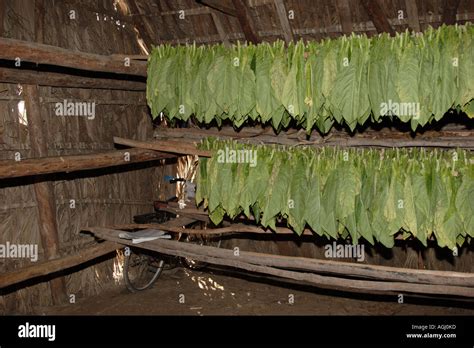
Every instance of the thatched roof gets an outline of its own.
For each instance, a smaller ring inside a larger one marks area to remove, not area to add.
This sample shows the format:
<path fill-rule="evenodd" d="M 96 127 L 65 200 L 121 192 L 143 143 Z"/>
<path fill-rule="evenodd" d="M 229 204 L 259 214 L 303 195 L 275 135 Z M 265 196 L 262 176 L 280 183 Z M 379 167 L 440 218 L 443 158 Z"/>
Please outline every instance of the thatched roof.
<path fill-rule="evenodd" d="M 208 43 L 244 41 L 273 41 L 278 39 L 289 40 L 320 40 L 327 37 L 335 37 L 353 32 L 358 33 L 365 33 L 370 36 L 382 31 L 388 32 L 409 30 L 422 31 L 430 25 L 436 27 L 444 23 L 448 24 L 461 23 L 474 20 L 474 2 L 467 0 L 319 0 L 180 0 L 147 0 L 143 1 L 129 0 L 117 0 L 116 7 L 123 15 L 123 19 L 134 25 L 147 44 L 169 43 L 174 44 L 193 43 Z"/>

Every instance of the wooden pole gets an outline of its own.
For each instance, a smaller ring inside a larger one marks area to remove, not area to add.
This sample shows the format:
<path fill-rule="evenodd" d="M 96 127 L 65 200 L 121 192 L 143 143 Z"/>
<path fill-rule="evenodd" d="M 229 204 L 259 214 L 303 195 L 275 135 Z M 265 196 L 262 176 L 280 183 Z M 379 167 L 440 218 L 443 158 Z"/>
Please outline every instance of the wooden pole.
<path fill-rule="evenodd" d="M 384 293 L 417 293 L 435 295 L 474 297 L 474 292 L 472 287 L 450 285 L 428 284 L 403 281 L 380 281 L 381 277 L 374 277 L 378 280 L 369 280 L 349 279 L 311 273 L 287 270 L 282 267 L 296 269 L 287 263 L 288 259 L 303 259 L 306 266 L 306 261 L 311 259 L 289 257 L 239 251 L 239 255 L 234 254 L 234 250 L 213 247 L 161 239 L 139 244 L 132 244 L 132 241 L 119 238 L 118 234 L 122 231 L 96 227 L 90 229 L 96 236 L 114 242 L 156 251 L 164 254 L 190 258 L 199 261 L 243 269 L 253 272 L 268 274 L 280 277 L 302 281 L 313 284 L 323 288 L 337 288 L 352 291 L 360 291 Z M 276 264 L 280 265 L 276 268 L 270 266 Z M 332 273 L 327 271 L 324 273 Z M 461 274 L 464 276 L 469 274 Z"/>
<path fill-rule="evenodd" d="M 0 1 L 0 37 L 4 36 L 3 35 L 4 27 L 4 21 L 6 9 L 6 1 Z"/>
<path fill-rule="evenodd" d="M 0 68 L 0 82 L 5 83 L 33 84 L 42 86 L 63 87 L 105 89 L 142 91 L 146 91 L 146 81 L 135 81 L 118 79 L 106 78 L 83 77 L 83 76 L 58 73 L 54 72 L 30 70 L 19 68 Z"/>
<path fill-rule="evenodd" d="M 10 60 L 14 61 L 17 57 L 24 61 L 40 64 L 44 64 L 53 65 L 89 71 L 105 72 L 141 76 L 147 76 L 147 63 L 142 61 L 134 60 L 130 60 L 128 67 L 125 60 L 118 59 L 114 56 L 107 56 L 75 51 L 53 46 L 13 39 L 0 38 L 0 59 Z"/>
<path fill-rule="evenodd" d="M 216 12 L 211 10 L 210 13 L 217 31 L 221 40 L 226 47 L 230 47 L 231 46 L 224 28 L 219 16 Z"/>
<path fill-rule="evenodd" d="M 349 0 L 337 0 L 336 5 L 341 23 L 342 32 L 346 35 L 350 35 L 351 34 L 353 29 L 353 25 L 350 7 L 349 4 Z"/>
<path fill-rule="evenodd" d="M 457 11 L 460 1 L 461 0 L 445 0 L 444 3 L 444 8 L 442 18 L 442 22 L 448 25 L 452 25 L 456 23 L 456 17 Z"/>
<path fill-rule="evenodd" d="M 51 182 L 38 182 L 34 184 L 34 190 L 37 203 L 39 228 L 42 245 L 46 258 L 50 259 L 59 257 L 58 253 L 59 247 L 59 239 L 56 221 L 56 208 L 53 188 Z M 25 85 L 24 88 L 26 109 L 28 120 L 28 126 L 30 138 L 30 144 L 34 157 L 41 157 L 47 156 L 47 144 L 46 139 L 48 138 L 44 130 L 43 121 L 40 110 L 38 86 L 34 85 Z M 66 301 L 66 287 L 64 278 L 57 278 L 50 281 L 50 287 L 53 304 L 58 304 Z"/>
<path fill-rule="evenodd" d="M 122 248 L 120 244 L 109 242 L 104 242 L 90 247 L 75 254 L 42 262 L 23 268 L 0 275 L 0 289 L 37 277 L 51 274 L 71 268 L 100 257 Z"/>
<path fill-rule="evenodd" d="M 383 279 L 383 280 L 421 283 L 447 285 L 456 285 L 474 287 L 474 274 L 470 273 L 426 270 L 422 269 L 418 270 L 403 268 L 374 265 L 359 263 L 350 263 L 330 260 L 312 259 L 308 258 L 279 255 L 272 255 L 250 252 L 245 252 L 249 257 L 250 263 L 262 257 L 266 260 L 265 265 L 277 267 L 283 267 L 318 272 L 337 274 L 344 276 L 353 276 L 362 277 L 370 279 Z M 237 224 L 225 228 L 211 229 L 204 230 L 184 228 L 183 226 L 194 221 L 191 219 L 185 220 L 181 217 L 161 224 L 128 224 L 112 226 L 104 229 L 109 231 L 114 230 L 138 229 L 151 228 L 164 230 L 172 233 L 189 234 L 208 235 L 212 236 L 225 234 L 232 230 L 239 231 Z M 83 230 L 94 233 L 102 228 L 92 227 L 88 227 Z M 252 225 L 246 230 L 244 224 L 239 230 L 253 232 Z"/>
<path fill-rule="evenodd" d="M 138 148 L 147 149 L 171 153 L 187 155 L 195 155 L 205 157 L 211 157 L 212 153 L 211 151 L 200 150 L 196 148 L 196 145 L 189 142 L 167 141 L 162 141 L 158 140 L 152 141 L 140 141 L 129 139 L 122 138 L 118 137 L 114 137 L 114 143 Z"/>
<path fill-rule="evenodd" d="M 145 44 L 147 48 L 148 52 L 151 52 L 152 44 L 155 44 L 155 40 L 153 40 L 151 33 L 148 29 L 146 24 L 147 18 L 145 17 L 140 17 L 132 16 L 132 20 L 141 38 Z M 128 0 L 127 2 L 129 6 L 130 11 L 132 12 L 131 15 L 135 14 L 136 15 L 140 15 L 141 13 L 136 1 L 137 0 Z"/>
<path fill-rule="evenodd" d="M 258 33 L 254 26 L 248 7 L 244 0 L 232 0 L 234 5 L 238 20 L 241 26 L 245 36 L 246 40 L 255 44 L 261 42 L 261 38 L 260 38 Z"/>
<path fill-rule="evenodd" d="M 197 0 L 197 3 L 208 7 L 218 11 L 222 13 L 233 17 L 237 17 L 237 13 L 235 9 L 233 8 L 228 7 L 223 4 L 222 5 L 222 1 L 208 0 Z"/>
<path fill-rule="evenodd" d="M 409 25 L 410 29 L 414 31 L 415 32 L 420 32 L 421 30 L 417 6 L 416 1 L 410 0 L 405 0 L 405 4 L 407 9 L 407 18 Z"/>
<path fill-rule="evenodd" d="M 274 3 L 283 33 L 284 38 L 286 43 L 288 44 L 294 40 L 293 32 L 289 21 L 288 14 L 286 7 L 283 0 L 274 0 Z"/>
<path fill-rule="evenodd" d="M 64 172 L 68 173 L 78 171 L 87 170 L 138 163 L 176 157 L 170 154 L 157 152 L 152 150 L 135 149 L 114 151 L 92 154 L 61 156 L 36 158 L 22 160 L 18 162 L 11 160 L 6 160 L 0 161 L 0 179 L 18 177 Z"/>
<path fill-rule="evenodd" d="M 361 1 L 371 20 L 379 33 L 386 32 L 393 36 L 395 35 L 395 32 L 388 20 L 381 7 L 378 0 L 361 0 Z"/>
<path fill-rule="evenodd" d="M 401 132 L 391 131 L 387 132 L 375 131 L 366 131 L 365 133 L 354 136 L 349 136 L 343 132 L 333 131 L 325 137 L 321 137 L 317 132 L 313 132 L 308 138 L 297 132 L 282 132 L 277 135 L 272 132 L 259 129 L 248 129 L 237 132 L 231 128 L 224 127 L 220 130 L 204 129 L 162 128 L 155 132 L 156 139 L 165 142 L 170 139 L 175 142 L 180 142 L 182 147 L 187 147 L 186 143 L 191 144 L 197 142 L 206 137 L 211 136 L 223 139 L 234 139 L 245 143 L 258 144 L 276 144 L 297 146 L 320 147 L 330 146 L 353 147 L 359 147 L 363 146 L 372 147 L 422 147 L 458 148 L 474 149 L 474 132 L 470 130 L 451 131 L 447 130 L 437 131 L 427 131 L 414 139 Z"/>

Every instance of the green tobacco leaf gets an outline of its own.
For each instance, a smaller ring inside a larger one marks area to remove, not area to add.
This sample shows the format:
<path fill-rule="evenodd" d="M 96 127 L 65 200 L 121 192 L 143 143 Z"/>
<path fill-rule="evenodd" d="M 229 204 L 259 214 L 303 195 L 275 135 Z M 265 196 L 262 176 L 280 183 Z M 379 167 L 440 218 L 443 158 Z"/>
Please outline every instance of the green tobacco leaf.
<path fill-rule="evenodd" d="M 253 214 L 257 223 L 275 230 L 277 219 L 282 222 L 286 219 L 289 226 L 299 235 L 307 224 L 315 233 L 336 239 L 351 237 L 354 244 L 362 237 L 373 244 L 375 240 L 387 247 L 394 247 L 394 235 L 401 230 L 405 239 L 410 233 L 426 246 L 428 238 L 434 233 L 438 246 L 452 248 L 466 240 L 470 241 L 474 232 L 474 172 L 471 152 L 462 150 L 452 151 L 406 149 L 390 150 L 353 150 L 329 148 L 315 149 L 295 147 L 243 145 L 234 141 L 219 141 L 207 138 L 198 148 L 214 151 L 212 158 L 201 159 L 197 180 L 196 202 L 203 201 L 214 223 L 219 223 L 225 214 L 234 219 L 242 210 L 248 218 Z M 251 163 L 221 163 L 217 151 L 227 148 L 236 150 L 257 151 L 257 161 Z"/>
<path fill-rule="evenodd" d="M 281 152 L 277 151 L 274 156 L 272 170 L 267 185 L 269 187 L 262 206 L 263 214 L 261 224 L 265 227 L 269 227 L 275 230 L 275 220 L 277 215 L 284 209 L 283 206 L 287 204 L 287 187 L 289 179 L 289 168 L 286 161 L 282 156 Z"/>
<path fill-rule="evenodd" d="M 419 110 L 419 89 L 420 73 L 421 73 L 419 61 L 419 47 L 414 44 L 411 40 L 408 40 L 407 44 L 401 51 L 399 61 L 400 61 L 396 88 L 400 99 L 400 103 L 404 103 L 408 106 L 413 106 L 412 113 L 407 113 L 407 115 L 403 115 L 399 114 L 398 117 L 404 122 L 409 122 L 412 118 L 417 119 L 420 117 Z"/>
<path fill-rule="evenodd" d="M 304 153 L 300 154 L 296 153 L 292 155 L 295 166 L 291 166 L 290 182 L 288 200 L 288 223 L 299 236 L 303 231 L 305 227 L 306 199 L 309 199 L 308 194 L 308 189 L 306 177 L 306 169 L 308 164 Z"/>
<path fill-rule="evenodd" d="M 221 108 L 223 112 L 229 112 L 230 108 L 235 106 L 238 94 L 238 84 L 237 71 L 233 67 L 231 58 L 225 56 L 221 56 L 216 58 L 211 66 L 207 79 L 208 85 L 211 92 L 217 105 Z"/>
<path fill-rule="evenodd" d="M 271 119 L 273 111 L 277 109 L 280 105 L 274 94 L 271 80 L 270 69 L 272 65 L 272 62 L 266 50 L 261 49 L 257 52 L 256 59 L 256 108 L 258 113 L 261 117 L 263 123 L 264 123 Z"/>

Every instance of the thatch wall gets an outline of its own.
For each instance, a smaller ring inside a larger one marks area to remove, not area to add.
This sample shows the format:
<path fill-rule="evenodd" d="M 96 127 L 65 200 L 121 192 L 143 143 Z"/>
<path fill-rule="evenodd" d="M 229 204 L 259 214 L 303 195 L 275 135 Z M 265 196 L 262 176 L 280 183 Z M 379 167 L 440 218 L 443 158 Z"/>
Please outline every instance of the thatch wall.
<path fill-rule="evenodd" d="M 48 134 L 48 155 L 53 156 L 99 152 L 113 149 L 113 135 L 136 139 L 146 139 L 151 137 L 153 127 L 147 109 L 144 92 L 115 91 L 40 87 L 40 95 L 43 99 L 42 111 Z M 114 168 L 78 173 L 57 175 L 53 183 L 57 209 L 57 218 L 61 255 L 67 255 L 91 242 L 91 238 L 80 234 L 81 227 L 95 225 L 106 225 L 132 222 L 134 215 L 153 211 L 152 201 L 159 198 L 160 177 L 163 169 L 150 167 L 153 163 L 126 168 Z M 66 48 L 101 54 L 141 54 L 132 26 L 122 27 L 111 21 L 97 20 L 95 13 L 76 5 L 70 7 L 66 1 L 55 1 L 53 6 L 45 6 L 44 43 Z M 40 260 L 43 260 L 38 224 L 38 216 L 32 181 L 28 178 L 0 180 L 0 243 L 39 244 Z M 0 159 L 13 159 L 17 151 L 23 159 L 32 158 L 27 127 L 19 121 L 18 106 L 21 98 L 18 94 L 18 86 L 11 84 L 0 84 Z M 66 276 L 68 294 L 79 296 L 88 296 L 114 284 L 113 273 L 113 259 L 109 258 L 94 266 Z M 6 4 L 6 11 L 3 36 L 23 40 L 34 41 L 34 7 L 29 0 L 8 0 Z M 0 294 L 0 313 L 19 313 L 30 312 L 35 305 L 49 305 L 51 300 L 47 283 L 42 283 L 23 288 L 16 293 L 11 288 Z M 96 101 L 96 117 L 92 121 L 82 117 L 57 117 L 54 112 L 54 102 L 65 99 L 72 101 Z M 29 260 L 0 260 L 0 269 L 6 271 L 31 264 Z M 76 20 L 70 20 L 68 14 L 71 9 L 76 10 Z M 113 1 L 99 1 L 102 7 L 111 6 Z M 75 200 L 76 208 L 70 209 L 70 199 Z M 89 6 L 98 3 L 88 1 Z"/>

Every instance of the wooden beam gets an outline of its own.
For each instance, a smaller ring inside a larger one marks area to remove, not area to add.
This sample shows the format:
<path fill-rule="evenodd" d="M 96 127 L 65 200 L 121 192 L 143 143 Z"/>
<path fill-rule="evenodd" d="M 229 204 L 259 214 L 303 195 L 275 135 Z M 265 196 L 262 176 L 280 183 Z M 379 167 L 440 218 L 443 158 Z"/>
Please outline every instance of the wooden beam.
<path fill-rule="evenodd" d="M 460 0 L 445 0 L 444 3 L 444 8 L 442 16 L 442 22 L 447 25 L 451 25 L 455 24 L 456 20 L 456 18 L 457 10 L 459 6 Z"/>
<path fill-rule="evenodd" d="M 94 54 L 70 50 L 54 46 L 47 45 L 12 39 L 0 38 L 0 59 L 10 60 L 14 61 L 17 57 L 24 61 L 31 62 L 39 64 L 43 64 L 59 66 L 90 71 L 104 72 L 142 76 L 147 76 L 147 63 L 142 61 L 130 60 L 130 66 L 126 66 L 124 61 L 113 57 Z"/>
<path fill-rule="evenodd" d="M 314 267 L 313 259 L 292 257 L 257 253 L 241 251 L 237 257 L 232 250 L 162 239 L 132 245 L 132 241 L 119 238 L 118 236 L 121 231 L 98 227 L 89 229 L 99 238 L 127 245 L 156 251 L 164 254 L 190 258 L 199 261 L 238 268 L 253 272 L 274 275 L 279 277 L 303 281 L 324 288 L 337 288 L 352 291 L 365 291 L 381 293 L 417 293 L 434 295 L 474 297 L 473 287 L 435 284 L 416 283 L 405 280 L 401 281 L 386 281 L 377 270 L 371 276 L 371 280 L 347 279 L 351 274 L 343 273 L 336 270 L 342 262 L 333 261 L 331 267 L 326 263 L 324 273 L 333 273 L 344 276 L 344 278 L 330 276 L 298 271 L 286 270 L 293 269 L 307 271 Z M 463 272 L 457 280 L 470 275 Z M 350 272 L 350 264 L 345 264 L 346 269 Z M 299 265 L 295 264 L 294 259 L 298 259 Z M 393 271 L 396 273 L 400 269 Z"/>
<path fill-rule="evenodd" d="M 155 40 L 153 40 L 151 33 L 148 29 L 145 22 L 146 18 L 135 17 L 131 17 L 134 24 L 140 36 L 144 42 L 147 47 L 149 53 L 151 52 L 152 44 L 155 44 Z M 127 0 L 128 6 L 132 14 L 142 14 L 135 0 Z"/>
<path fill-rule="evenodd" d="M 44 86 L 75 88 L 113 89 L 114 90 L 125 90 L 142 91 L 146 90 L 146 82 L 145 82 L 106 78 L 102 78 L 84 77 L 76 75 L 64 74 L 53 72 L 30 70 L 19 68 L 0 68 L 0 82 L 5 83 L 9 83 L 34 84 Z"/>
<path fill-rule="evenodd" d="M 343 276 L 356 276 L 370 278 L 376 278 L 384 280 L 414 282 L 430 284 L 469 286 L 474 288 L 474 274 L 470 273 L 424 270 L 416 270 L 400 268 L 359 263 L 348 263 L 330 260 L 310 259 L 299 257 L 285 256 L 275 255 L 275 261 L 269 259 L 272 263 L 265 264 L 277 267 L 290 267 L 294 269 L 299 269 L 320 272 L 339 274 Z M 195 234 L 202 235 L 221 235 L 229 233 L 242 232 L 252 232 L 260 227 L 242 224 L 233 224 L 227 227 L 219 228 L 201 229 L 185 228 L 174 226 L 169 226 L 165 224 L 150 224 L 130 226 L 126 228 L 155 228 L 164 230 L 173 233 Z M 257 253 L 248 252 L 250 256 Z M 268 229 L 267 234 L 273 234 Z M 275 235 L 281 235 L 280 230 Z M 286 229 L 293 234 L 295 233 L 289 229 Z"/>
<path fill-rule="evenodd" d="M 379 33 L 386 32 L 393 36 L 395 35 L 395 31 L 390 24 L 380 5 L 378 0 L 361 0 L 361 1 L 371 20 Z"/>
<path fill-rule="evenodd" d="M 250 14 L 249 9 L 244 1 L 245 0 L 232 0 L 236 11 L 237 17 L 244 33 L 246 40 L 255 44 L 261 42 L 261 40 L 256 29 L 254 27 L 252 19 Z"/>
<path fill-rule="evenodd" d="M 182 146 L 195 143 L 206 137 L 211 136 L 223 139 L 230 139 L 241 140 L 246 143 L 257 144 L 277 144 L 293 146 L 304 145 L 317 148 L 328 146 L 359 147 L 359 146 L 376 147 L 424 147 L 457 148 L 474 149 L 474 131 L 470 130 L 450 131 L 446 130 L 436 131 L 427 131 L 413 139 L 407 134 L 395 131 L 373 131 L 369 130 L 361 134 L 350 136 L 345 132 L 333 131 L 325 137 L 320 136 L 317 132 L 313 132 L 309 137 L 303 136 L 297 132 L 281 132 L 277 135 L 271 129 L 263 130 L 259 128 L 245 129 L 237 133 L 232 127 L 224 127 L 220 130 L 208 129 L 199 129 L 161 128 L 155 133 L 156 139 L 166 142 L 168 138 L 173 141 L 181 143 Z"/>
<path fill-rule="evenodd" d="M 43 43 L 44 41 L 44 19 L 45 15 L 44 0 L 34 0 L 34 4 L 35 6 L 34 10 L 35 16 L 35 31 L 34 29 L 35 35 L 35 42 L 38 43 Z"/>
<path fill-rule="evenodd" d="M 405 3 L 407 11 L 407 18 L 409 26 L 410 29 L 415 32 L 420 32 L 421 30 L 416 1 L 412 0 L 405 0 Z"/>
<path fill-rule="evenodd" d="M 318 38 L 332 34 L 340 35 L 343 29 L 339 23 L 334 25 L 330 25 L 323 28 L 293 28 L 294 35 L 300 35 L 298 36 L 309 35 Z M 367 33 L 377 31 L 372 21 L 365 21 L 363 22 L 353 22 L 353 33 Z M 208 36 L 192 37 L 185 38 L 185 41 L 194 42 L 204 44 L 221 41 L 219 35 L 206 35 Z M 442 15 L 433 15 L 429 16 L 420 15 L 419 20 L 420 24 L 432 24 L 437 25 L 442 19 Z M 275 29 L 269 30 L 260 30 L 258 33 L 261 38 L 264 38 L 281 35 L 281 30 Z M 457 14 L 457 21 L 470 21 L 474 20 L 474 13 L 468 12 L 469 13 Z M 388 20 L 396 26 L 408 25 L 408 21 L 405 19 L 392 18 Z M 243 33 L 238 32 L 236 33 L 228 33 L 227 35 L 230 40 L 240 40 L 245 38 Z M 175 44 L 182 43 L 183 39 L 179 40 L 175 39 L 161 41 L 164 44 Z"/>
<path fill-rule="evenodd" d="M 175 157 L 174 155 L 149 150 L 139 149 L 130 149 L 128 150 L 113 151 L 100 153 L 50 157 L 46 157 L 22 160 L 18 162 L 11 160 L 4 160 L 0 161 L 0 179 L 57 173 L 65 172 L 68 173 L 78 171 L 89 170 L 151 161 Z"/>
<path fill-rule="evenodd" d="M 353 25 L 351 12 L 349 4 L 349 0 L 337 0 L 336 5 L 341 24 L 343 34 L 348 35 L 352 33 L 353 29 Z"/>
<path fill-rule="evenodd" d="M 122 138 L 118 137 L 114 137 L 114 143 L 127 146 L 139 148 L 159 151 L 177 154 L 186 155 L 195 155 L 205 157 L 211 157 L 212 153 L 211 151 L 200 150 L 196 148 L 196 145 L 189 142 L 185 143 L 178 141 L 162 141 L 158 140 L 150 141 L 140 141 L 129 139 Z"/>
<path fill-rule="evenodd" d="M 280 23 L 283 33 L 285 41 L 287 44 L 295 40 L 294 39 L 294 38 L 292 29 L 289 20 L 287 11 L 283 0 L 274 0 L 274 4 L 279 18 Z"/>
<path fill-rule="evenodd" d="M 213 21 L 214 24 L 221 40 L 226 47 L 229 47 L 230 45 L 230 41 L 229 43 L 228 37 L 223 26 L 218 14 L 213 11 L 210 12 L 210 13 L 212 17 Z"/>
<path fill-rule="evenodd" d="M 56 220 L 56 209 L 54 191 L 51 182 L 38 182 L 33 184 L 38 213 L 38 222 L 41 240 L 44 253 L 47 259 L 55 258 L 59 256 L 59 238 Z M 47 156 L 47 136 L 41 115 L 41 106 L 39 100 L 39 95 L 38 86 L 34 85 L 24 85 L 25 99 L 26 110 L 28 114 L 28 127 L 30 139 L 31 149 L 35 157 L 40 157 Z M 49 282 L 53 304 L 58 304 L 63 303 L 66 299 L 66 286 L 64 278 L 57 278 Z"/>
<path fill-rule="evenodd" d="M 4 21 L 6 10 L 6 1 L 0 1 L 0 37 L 2 37 L 4 32 Z"/>
<path fill-rule="evenodd" d="M 222 1 L 204 0 L 196 0 L 196 2 L 202 5 L 210 8 L 225 14 L 233 17 L 237 17 L 238 16 L 237 11 L 233 8 L 228 7 L 222 4 Z"/>
<path fill-rule="evenodd" d="M 66 270 L 113 252 L 118 249 L 124 248 L 119 244 L 107 241 L 85 249 L 75 254 L 42 262 L 16 270 L 4 273 L 0 276 L 0 289 L 28 280 Z"/>

